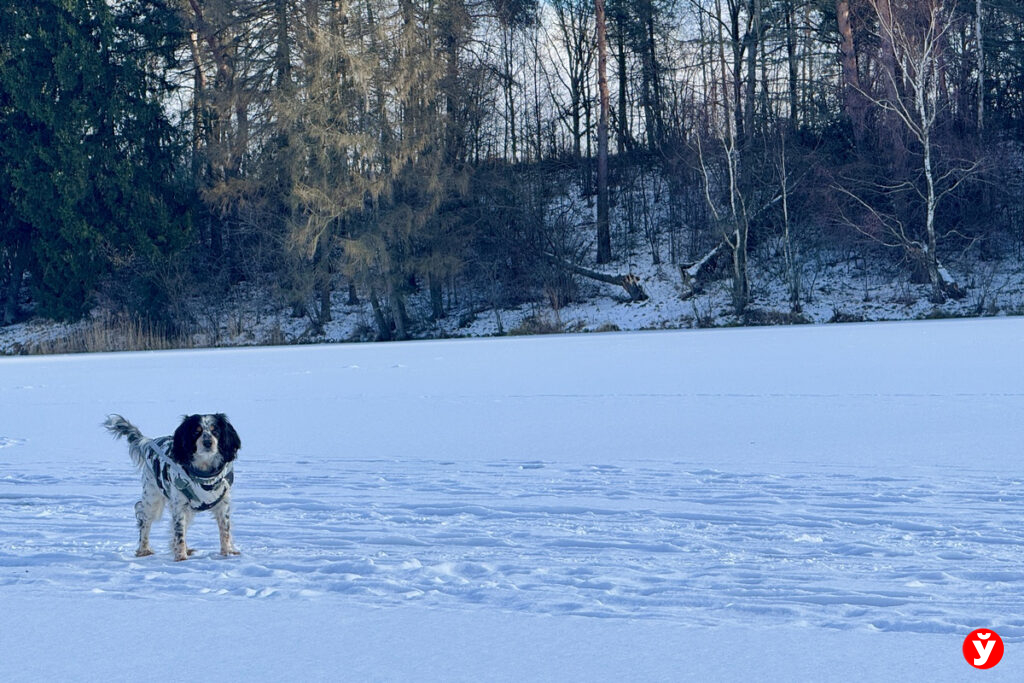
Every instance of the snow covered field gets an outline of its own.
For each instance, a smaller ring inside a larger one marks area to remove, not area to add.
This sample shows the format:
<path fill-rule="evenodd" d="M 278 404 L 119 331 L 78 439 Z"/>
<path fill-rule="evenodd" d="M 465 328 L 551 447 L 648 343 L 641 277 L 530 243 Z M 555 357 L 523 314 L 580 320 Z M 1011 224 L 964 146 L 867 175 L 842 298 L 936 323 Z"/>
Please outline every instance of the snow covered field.
<path fill-rule="evenodd" d="M 744 329 L 0 359 L 0 680 L 136 680 L 151 673 L 175 680 L 211 674 L 249 680 L 968 680 L 1020 680 L 1024 674 L 1024 484 L 1020 427 L 1024 410 L 1024 318 Z M 133 509 L 140 487 L 124 446 L 99 428 L 107 413 L 120 412 L 152 436 L 171 432 L 182 412 L 226 411 L 243 439 L 233 497 L 239 558 L 220 558 L 210 515 L 198 517 L 190 535 L 198 555 L 183 564 L 170 561 L 167 518 L 154 529 L 155 556 L 135 559 Z M 984 674 L 970 668 L 959 651 L 965 635 L 977 627 L 995 628 L 1007 643 L 1003 662 Z"/>

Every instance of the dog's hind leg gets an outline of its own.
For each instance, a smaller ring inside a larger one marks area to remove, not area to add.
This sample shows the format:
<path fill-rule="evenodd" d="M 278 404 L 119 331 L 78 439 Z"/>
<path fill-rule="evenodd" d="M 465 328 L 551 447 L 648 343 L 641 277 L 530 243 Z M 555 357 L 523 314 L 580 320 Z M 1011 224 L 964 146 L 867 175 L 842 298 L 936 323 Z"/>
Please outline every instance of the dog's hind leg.
<path fill-rule="evenodd" d="M 135 505 L 135 512 L 139 534 L 138 546 L 135 555 L 138 557 L 152 555 L 153 551 L 149 543 L 149 534 L 154 519 L 149 515 L 143 500 L 139 500 Z"/>
<path fill-rule="evenodd" d="M 139 535 L 138 546 L 136 552 L 137 557 L 152 555 L 153 551 L 149 542 L 149 537 L 152 525 L 162 514 L 164 503 L 164 498 L 160 491 L 147 480 L 143 487 L 143 496 L 135 505 L 135 511 Z"/>

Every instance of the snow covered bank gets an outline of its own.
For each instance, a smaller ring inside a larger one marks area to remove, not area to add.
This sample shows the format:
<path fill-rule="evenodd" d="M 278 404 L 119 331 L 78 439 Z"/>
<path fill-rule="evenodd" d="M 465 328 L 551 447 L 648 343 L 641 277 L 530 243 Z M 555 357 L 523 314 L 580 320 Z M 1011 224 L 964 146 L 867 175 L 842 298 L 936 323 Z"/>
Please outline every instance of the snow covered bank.
<path fill-rule="evenodd" d="M 561 331 L 569 332 L 666 330 L 805 322 L 818 324 L 858 321 L 894 321 L 985 316 L 1014 316 L 1024 314 L 1024 267 L 1018 257 L 986 262 L 964 259 L 956 280 L 968 289 L 966 297 L 939 305 L 929 302 L 930 285 L 911 285 L 899 265 L 843 252 L 817 253 L 803 265 L 801 312 L 791 313 L 787 280 L 770 264 L 777 263 L 772 257 L 751 255 L 752 299 L 748 320 L 736 319 L 731 304 L 731 281 L 727 278 L 708 282 L 695 296 L 682 297 L 691 288 L 683 283 L 677 265 L 652 264 L 650 257 L 634 258 L 607 267 L 616 274 L 636 274 L 650 299 L 627 304 L 622 287 L 580 278 L 577 299 L 554 311 L 546 297 L 512 308 L 494 308 L 488 299 L 468 297 L 448 309 L 446 317 L 432 322 L 431 298 L 426 290 L 410 295 L 407 303 L 413 322 L 411 334 L 418 339 L 468 338 Z M 376 334 L 373 312 L 368 302 L 350 306 L 345 288 L 339 288 L 332 297 L 332 320 L 325 324 L 322 334 L 314 333 L 309 317 L 291 317 L 290 309 L 273 304 L 274 297 L 262 289 L 239 285 L 217 310 L 196 302 L 193 314 L 201 329 L 189 337 L 163 339 L 147 324 L 115 316 L 110 320 L 97 308 L 96 318 L 65 324 L 36 318 L 0 328 L 0 355 L 129 349 L 244 346 L 302 343 L 372 341 Z"/>

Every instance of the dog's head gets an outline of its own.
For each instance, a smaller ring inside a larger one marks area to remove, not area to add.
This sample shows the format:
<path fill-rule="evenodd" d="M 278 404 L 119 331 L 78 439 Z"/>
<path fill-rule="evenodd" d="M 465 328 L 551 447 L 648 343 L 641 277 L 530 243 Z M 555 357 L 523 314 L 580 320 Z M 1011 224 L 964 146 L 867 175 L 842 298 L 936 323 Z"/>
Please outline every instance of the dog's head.
<path fill-rule="evenodd" d="M 239 436 L 223 413 L 202 415 L 197 414 L 186 416 L 173 435 L 172 458 L 180 464 L 193 466 L 202 469 L 214 469 L 235 459 L 241 444 Z"/>

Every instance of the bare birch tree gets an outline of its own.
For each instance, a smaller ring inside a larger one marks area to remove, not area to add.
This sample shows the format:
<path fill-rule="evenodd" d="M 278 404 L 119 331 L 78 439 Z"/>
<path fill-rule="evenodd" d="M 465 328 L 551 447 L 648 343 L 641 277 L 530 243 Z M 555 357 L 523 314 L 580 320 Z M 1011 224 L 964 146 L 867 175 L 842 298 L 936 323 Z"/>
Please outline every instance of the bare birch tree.
<path fill-rule="evenodd" d="M 697 278 L 697 271 L 712 260 L 714 254 L 724 245 L 730 250 L 732 264 L 732 301 L 734 313 L 742 317 L 746 312 L 750 296 L 747 254 L 750 223 L 743 189 L 741 152 L 737 132 L 741 127 L 741 117 L 732 115 L 738 110 L 739 90 L 730 86 L 729 67 L 726 59 L 724 25 L 721 0 L 715 0 L 715 15 L 713 19 L 717 26 L 717 52 L 718 83 L 714 90 L 719 93 L 719 101 L 723 114 L 717 136 L 722 152 L 720 164 L 715 164 L 704 148 L 700 135 L 695 137 L 705 202 L 721 241 L 711 252 L 691 266 L 695 271 L 691 273 L 684 272 L 684 277 Z M 738 25 L 738 19 L 732 4 L 729 9 L 730 25 Z M 720 202 L 715 196 L 724 192 L 725 200 Z"/>
<path fill-rule="evenodd" d="M 933 300 L 942 301 L 949 297 L 960 298 L 964 294 L 938 258 L 938 245 L 943 236 L 937 225 L 937 209 L 941 201 L 977 169 L 977 162 L 945 163 L 942 168 L 937 162 L 936 128 L 943 105 L 940 48 L 944 38 L 954 24 L 954 13 L 940 0 L 928 0 L 924 4 L 895 15 L 888 0 L 870 0 L 877 14 L 885 45 L 891 45 L 896 69 L 883 74 L 887 81 L 885 90 L 893 95 L 870 99 L 874 104 L 894 117 L 917 145 L 920 154 L 919 181 L 895 181 L 885 188 L 885 192 L 911 191 L 922 201 L 923 225 L 915 227 L 886 214 L 859 197 L 855 200 L 881 223 L 893 245 L 902 248 L 915 267 L 926 276 L 933 289 Z M 896 70 L 903 76 L 897 81 Z"/>

